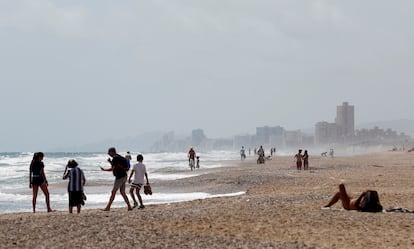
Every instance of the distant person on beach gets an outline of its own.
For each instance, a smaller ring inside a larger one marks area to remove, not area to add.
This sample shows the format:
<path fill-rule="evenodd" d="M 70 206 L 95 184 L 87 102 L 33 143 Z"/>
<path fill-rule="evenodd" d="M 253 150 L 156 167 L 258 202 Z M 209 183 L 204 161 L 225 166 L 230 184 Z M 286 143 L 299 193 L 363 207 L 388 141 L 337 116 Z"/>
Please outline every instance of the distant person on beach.
<path fill-rule="evenodd" d="M 108 203 L 104 210 L 105 211 L 109 211 L 117 191 L 119 190 L 124 200 L 128 207 L 128 210 L 132 210 L 129 200 L 125 192 L 127 178 L 128 164 L 126 159 L 118 154 L 117 155 L 116 148 L 112 147 L 108 149 L 108 154 L 112 159 L 109 158 L 108 161 L 111 165 L 111 167 L 106 169 L 99 167 L 104 171 L 112 171 L 115 178 L 114 184 L 112 189 L 110 198 Z"/>
<path fill-rule="evenodd" d="M 259 156 L 257 160 L 257 164 L 264 164 L 265 162 L 265 153 L 262 145 L 261 145 L 257 152 L 258 156 Z"/>
<path fill-rule="evenodd" d="M 242 146 L 240 152 L 241 160 L 244 160 L 246 157 L 244 146 Z"/>
<path fill-rule="evenodd" d="M 329 155 L 332 159 L 334 156 L 334 149 L 331 148 L 329 152 Z"/>
<path fill-rule="evenodd" d="M 130 151 L 127 151 L 126 155 L 125 156 L 126 159 L 130 161 L 132 160 L 132 155 L 131 157 Z"/>
<path fill-rule="evenodd" d="M 76 206 L 77 208 L 77 213 L 80 213 L 81 209 L 81 205 L 84 205 L 84 192 L 83 187 L 86 183 L 86 179 L 84 174 L 82 170 L 78 167 L 78 163 L 73 159 L 68 161 L 63 176 L 63 180 L 69 178 L 68 186 L 69 204 L 69 213 L 73 213 L 73 207 Z"/>
<path fill-rule="evenodd" d="M 142 209 L 146 207 L 143 204 L 142 198 L 140 194 L 140 190 L 145 183 L 145 177 L 146 179 L 146 184 L 149 185 L 148 175 L 147 173 L 145 164 L 141 163 L 143 162 L 143 157 L 141 154 L 137 155 L 137 163 L 134 164 L 131 171 L 128 181 L 131 185 L 130 190 L 130 194 L 132 198 L 134 203 L 133 206 L 134 208 L 138 206 L 138 204 L 135 197 L 134 190 L 135 190 L 138 200 L 140 204 L 139 208 Z M 131 179 L 134 175 L 135 174 L 134 180 L 131 184 Z"/>
<path fill-rule="evenodd" d="M 44 157 L 44 153 L 42 152 L 35 152 L 34 155 L 30 165 L 29 174 L 29 188 L 33 188 L 33 200 L 32 198 L 33 213 L 35 213 L 37 196 L 39 187 L 41 189 L 45 196 L 45 200 L 47 209 L 47 213 L 53 211 L 50 206 L 50 198 L 48 188 L 48 183 L 44 170 L 44 164 L 42 161 Z"/>
<path fill-rule="evenodd" d="M 196 156 L 196 168 L 200 168 L 200 157 L 198 156 Z"/>
<path fill-rule="evenodd" d="M 261 145 L 257 152 L 259 156 L 260 156 L 264 157 L 265 155 L 265 153 L 262 145 Z"/>
<path fill-rule="evenodd" d="M 189 151 L 188 152 L 188 158 L 191 159 L 195 159 L 196 153 L 194 149 L 192 148 L 194 147 L 190 147 Z"/>
<path fill-rule="evenodd" d="M 188 152 L 188 156 L 189 164 L 191 159 L 193 160 L 194 163 L 195 161 L 194 162 L 196 155 L 195 149 L 194 151 L 193 147 L 190 147 L 190 150 Z"/>
<path fill-rule="evenodd" d="M 302 168 L 302 151 L 303 150 L 299 149 L 297 154 L 294 156 L 296 160 L 296 162 L 297 170 L 301 170 Z"/>
<path fill-rule="evenodd" d="M 356 210 L 364 212 L 382 212 L 383 208 L 380 203 L 377 191 L 373 190 L 368 190 L 364 192 L 357 198 L 351 198 L 347 193 L 344 184 L 339 184 L 339 191 L 333 196 L 328 204 L 323 207 L 325 208 L 329 208 L 340 200 L 341 200 L 343 208 L 347 210 Z"/>
<path fill-rule="evenodd" d="M 303 156 L 302 155 L 303 162 L 304 170 L 308 170 L 309 168 L 309 160 L 308 162 L 309 158 L 308 152 L 309 151 L 305 150 Z"/>

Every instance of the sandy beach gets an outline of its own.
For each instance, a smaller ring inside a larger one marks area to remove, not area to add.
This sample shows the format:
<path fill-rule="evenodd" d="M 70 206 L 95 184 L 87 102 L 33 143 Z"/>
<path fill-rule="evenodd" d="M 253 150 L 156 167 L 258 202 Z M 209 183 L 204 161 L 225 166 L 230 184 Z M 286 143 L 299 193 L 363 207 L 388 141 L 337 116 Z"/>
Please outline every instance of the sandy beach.
<path fill-rule="evenodd" d="M 17 213 L 0 215 L 0 248 L 218 248 L 414 248 L 414 213 L 366 213 L 342 210 L 339 203 L 329 210 L 320 209 L 337 190 L 339 183 L 344 182 L 350 195 L 357 196 L 365 189 L 374 189 L 378 191 L 382 205 L 386 208 L 397 206 L 414 210 L 414 153 L 402 152 L 384 152 L 350 157 L 325 158 L 311 154 L 309 171 L 296 172 L 293 157 L 276 157 L 262 165 L 257 165 L 253 156 L 244 161 L 227 162 L 229 167 L 205 170 L 201 169 L 204 175 L 152 185 L 155 196 L 158 190 L 170 188 L 182 191 L 201 191 L 216 194 L 232 193 L 242 191 L 247 193 L 239 196 L 213 198 L 179 203 L 160 205 L 148 205 L 142 210 L 127 211 L 127 207 L 106 212 L 99 210 L 83 210 L 81 214 L 68 214 L 67 210 L 50 213 Z M 43 195 L 39 194 L 38 205 L 44 205 Z"/>

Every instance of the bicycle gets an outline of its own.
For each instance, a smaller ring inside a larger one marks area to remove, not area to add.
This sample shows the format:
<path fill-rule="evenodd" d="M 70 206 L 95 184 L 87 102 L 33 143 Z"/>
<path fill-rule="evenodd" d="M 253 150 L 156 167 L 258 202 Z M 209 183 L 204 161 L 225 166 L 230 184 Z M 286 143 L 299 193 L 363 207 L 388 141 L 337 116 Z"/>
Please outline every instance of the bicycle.
<path fill-rule="evenodd" d="M 189 165 L 192 172 L 195 167 L 194 158 L 190 158 L 189 161 Z"/>

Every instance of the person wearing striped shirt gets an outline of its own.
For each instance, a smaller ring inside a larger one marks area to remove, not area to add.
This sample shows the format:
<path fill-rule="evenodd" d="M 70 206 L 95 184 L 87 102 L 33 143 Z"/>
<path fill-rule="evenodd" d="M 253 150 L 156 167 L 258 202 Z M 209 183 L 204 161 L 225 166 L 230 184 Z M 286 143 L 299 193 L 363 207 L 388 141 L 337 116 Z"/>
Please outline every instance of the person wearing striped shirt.
<path fill-rule="evenodd" d="M 77 208 L 77 213 L 80 213 L 81 209 L 81 205 L 85 204 L 84 203 L 84 198 L 83 187 L 86 183 L 86 179 L 82 170 L 78 167 L 77 168 L 78 164 L 75 160 L 71 159 L 67 163 L 63 177 L 63 179 L 67 179 L 69 178 L 68 186 L 69 202 L 69 213 L 72 213 L 73 207 L 76 206 Z"/>

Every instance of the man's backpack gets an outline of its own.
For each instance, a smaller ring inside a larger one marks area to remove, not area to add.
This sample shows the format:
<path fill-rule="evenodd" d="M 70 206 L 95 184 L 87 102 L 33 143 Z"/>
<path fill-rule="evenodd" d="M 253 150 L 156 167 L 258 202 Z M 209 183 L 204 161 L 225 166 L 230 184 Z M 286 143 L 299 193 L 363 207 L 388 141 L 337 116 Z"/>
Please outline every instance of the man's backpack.
<path fill-rule="evenodd" d="M 123 170 L 125 171 L 129 171 L 131 164 L 130 166 L 130 161 L 126 158 L 120 155 L 115 155 L 111 163 L 112 164 L 118 165 L 118 168 Z"/>
<path fill-rule="evenodd" d="M 380 205 L 379 197 L 377 191 L 372 190 L 368 190 L 363 193 L 362 192 L 362 197 L 359 203 L 359 209 L 357 210 L 364 212 L 382 212 L 383 208 L 381 204 Z"/>
<path fill-rule="evenodd" d="M 127 167 L 126 171 L 129 171 L 130 167 L 131 167 L 130 160 L 126 158 L 124 158 L 126 162 L 126 167 L 127 165 L 126 169 Z"/>

